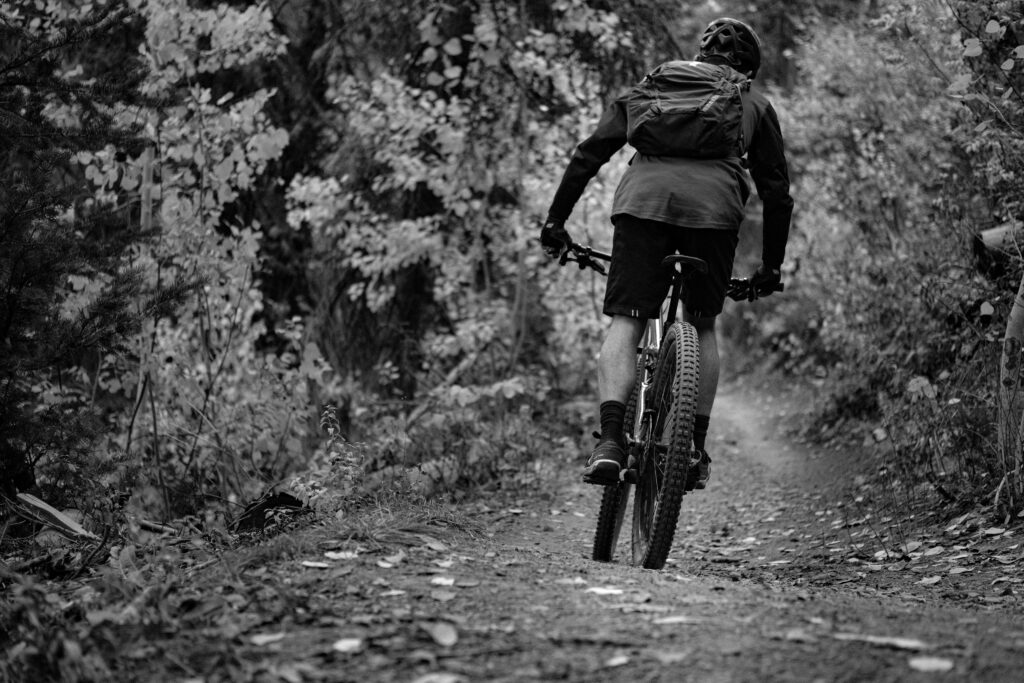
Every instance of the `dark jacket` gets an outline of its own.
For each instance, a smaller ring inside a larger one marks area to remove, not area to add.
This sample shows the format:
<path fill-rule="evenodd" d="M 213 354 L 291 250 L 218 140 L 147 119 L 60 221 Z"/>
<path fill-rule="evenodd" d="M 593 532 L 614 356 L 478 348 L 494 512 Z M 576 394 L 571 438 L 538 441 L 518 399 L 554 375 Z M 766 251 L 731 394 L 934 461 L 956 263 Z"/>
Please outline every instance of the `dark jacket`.
<path fill-rule="evenodd" d="M 744 171 L 738 158 L 705 160 L 635 154 L 616 191 L 612 214 L 627 214 L 690 228 L 738 230 L 749 191 Z M 767 98 L 755 89 L 744 95 L 743 125 L 749 171 L 763 205 L 763 261 L 767 267 L 779 268 L 784 258 L 793 208 L 787 162 L 778 117 Z M 577 146 L 554 196 L 549 212 L 549 218 L 563 221 L 567 219 L 589 181 L 612 156 L 626 144 L 626 112 L 624 95 L 614 101 L 603 114 L 594 132 Z"/>

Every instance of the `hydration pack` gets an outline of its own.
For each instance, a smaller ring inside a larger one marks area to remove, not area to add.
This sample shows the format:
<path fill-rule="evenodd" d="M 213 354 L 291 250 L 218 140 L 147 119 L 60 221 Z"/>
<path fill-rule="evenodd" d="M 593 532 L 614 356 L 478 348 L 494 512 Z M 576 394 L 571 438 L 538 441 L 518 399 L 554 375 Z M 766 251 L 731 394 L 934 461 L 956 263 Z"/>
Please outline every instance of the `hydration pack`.
<path fill-rule="evenodd" d="M 743 104 L 741 95 L 750 89 L 750 80 L 729 67 L 693 61 L 676 60 L 661 64 L 630 90 L 625 99 L 627 118 L 627 142 L 639 152 L 646 155 L 685 157 L 703 159 L 741 157 L 746 150 L 743 135 Z"/>

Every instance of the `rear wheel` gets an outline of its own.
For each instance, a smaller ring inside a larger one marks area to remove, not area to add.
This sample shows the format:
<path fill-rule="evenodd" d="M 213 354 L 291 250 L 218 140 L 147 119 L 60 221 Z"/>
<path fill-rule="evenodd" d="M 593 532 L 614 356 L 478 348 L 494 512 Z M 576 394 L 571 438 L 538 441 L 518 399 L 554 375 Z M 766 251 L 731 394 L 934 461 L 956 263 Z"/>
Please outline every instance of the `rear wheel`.
<path fill-rule="evenodd" d="M 631 485 L 623 480 L 613 485 L 604 487 L 593 544 L 592 559 L 599 561 L 612 561 L 628 503 Z M 652 352 L 645 349 L 638 355 L 634 385 L 627 403 L 624 420 L 624 432 L 628 448 L 634 443 L 634 429 L 638 399 L 644 379 L 647 360 Z"/>
<path fill-rule="evenodd" d="M 641 443 L 637 467 L 637 481 L 634 499 L 632 546 L 633 564 L 652 569 L 663 568 L 671 547 L 686 486 L 699 372 L 699 345 L 695 328 L 687 323 L 673 323 L 665 333 L 645 407 L 650 411 L 650 427 Z"/>
<path fill-rule="evenodd" d="M 619 481 L 618 483 L 604 487 L 592 552 L 592 560 L 608 562 L 613 559 L 628 501 L 631 486 L 628 482 Z"/>

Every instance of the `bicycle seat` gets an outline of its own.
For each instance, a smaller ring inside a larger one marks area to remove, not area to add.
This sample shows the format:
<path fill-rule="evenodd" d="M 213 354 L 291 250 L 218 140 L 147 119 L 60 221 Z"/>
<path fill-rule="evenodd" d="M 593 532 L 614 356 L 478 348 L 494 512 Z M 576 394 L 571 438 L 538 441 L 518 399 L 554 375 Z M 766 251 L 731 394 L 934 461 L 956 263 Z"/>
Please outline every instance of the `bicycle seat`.
<path fill-rule="evenodd" d="M 705 274 L 708 272 L 708 266 L 706 262 L 700 258 L 679 254 L 674 254 L 664 258 L 662 262 L 663 266 L 674 266 L 678 264 L 682 273 L 689 275 L 698 272 Z"/>

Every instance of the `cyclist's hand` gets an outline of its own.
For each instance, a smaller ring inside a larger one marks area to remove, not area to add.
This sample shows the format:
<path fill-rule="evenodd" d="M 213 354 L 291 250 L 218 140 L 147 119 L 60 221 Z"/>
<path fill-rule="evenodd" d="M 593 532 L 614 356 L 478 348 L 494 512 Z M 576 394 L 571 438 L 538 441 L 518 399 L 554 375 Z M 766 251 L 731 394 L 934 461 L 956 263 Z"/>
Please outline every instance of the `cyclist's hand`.
<path fill-rule="evenodd" d="M 781 270 L 769 268 L 762 264 L 752 276 L 750 281 L 751 287 L 758 297 L 762 297 L 767 296 L 778 290 L 781 282 Z"/>
<path fill-rule="evenodd" d="M 559 258 L 563 253 L 572 243 L 571 237 L 564 227 L 564 222 L 554 219 L 548 218 L 542 225 L 540 233 L 540 241 L 543 249 L 551 258 Z"/>

